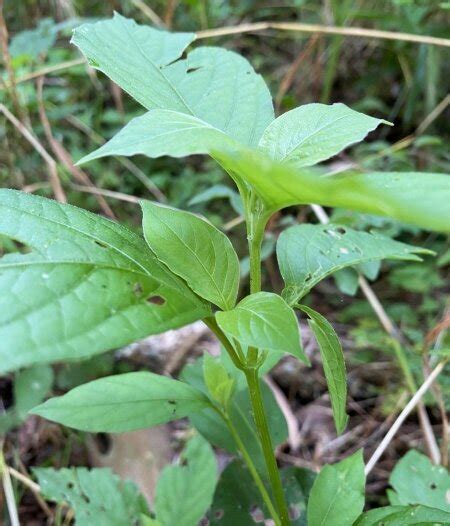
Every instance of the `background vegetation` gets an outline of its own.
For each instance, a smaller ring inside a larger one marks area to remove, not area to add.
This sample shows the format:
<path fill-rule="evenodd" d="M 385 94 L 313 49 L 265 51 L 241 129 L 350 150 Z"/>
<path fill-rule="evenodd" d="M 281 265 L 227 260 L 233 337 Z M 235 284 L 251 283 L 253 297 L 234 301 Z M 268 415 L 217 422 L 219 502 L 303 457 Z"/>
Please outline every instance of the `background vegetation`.
<path fill-rule="evenodd" d="M 334 160 L 336 170 L 352 164 L 367 170 L 450 172 L 449 134 L 450 78 L 449 47 L 401 40 L 323 34 L 316 31 L 295 31 L 276 28 L 245 32 L 246 24 L 266 21 L 367 28 L 442 38 L 449 38 L 450 3 L 434 0 L 280 1 L 242 0 L 167 0 L 161 1 L 5 0 L 0 21 L 3 67 L 0 90 L 0 186 L 18 188 L 49 197 L 56 197 L 123 222 L 138 231 L 140 220 L 137 198 L 154 199 L 203 214 L 233 237 L 246 270 L 240 202 L 235 191 L 218 167 L 198 156 L 187 160 L 134 158 L 106 158 L 76 169 L 73 163 L 112 135 L 143 109 L 105 78 L 88 68 L 69 41 L 72 28 L 85 20 L 111 16 L 114 10 L 142 22 L 180 31 L 202 31 L 207 45 L 223 45 L 244 54 L 264 77 L 275 95 L 277 115 L 306 102 L 342 102 L 359 111 L 394 122 L 395 127 L 382 127 L 369 135 L 369 140 Z M 421 383 L 433 360 L 431 349 L 445 347 L 449 322 L 448 299 L 448 266 L 450 254 L 448 239 L 394 221 L 337 210 L 327 211 L 334 219 L 358 229 L 373 230 L 435 251 L 438 255 L 421 263 L 384 263 L 363 269 L 376 297 L 370 303 L 358 284 L 357 272 L 349 269 L 322 283 L 307 299 L 332 321 L 344 343 L 349 373 L 351 427 L 337 440 L 327 402 L 322 395 L 327 391 L 323 377 L 307 327 L 302 328 L 315 367 L 306 373 L 298 362 L 286 358 L 272 372 L 272 382 L 282 404 L 288 400 L 289 441 L 278 449 L 280 463 L 315 468 L 363 446 L 369 451 L 375 447 L 415 387 Z M 135 478 L 139 485 L 152 484 L 142 469 L 128 470 L 148 450 L 162 462 L 170 460 L 190 434 L 187 426 L 179 423 L 161 431 L 161 436 L 136 435 L 131 443 L 138 454 L 127 452 L 128 467 L 119 466 L 124 445 L 104 436 L 90 437 L 26 415 L 26 410 L 51 391 L 58 394 L 88 379 L 139 368 L 176 374 L 205 348 L 215 349 L 210 335 L 195 325 L 186 332 L 159 337 L 82 363 L 37 368 L 31 373 L 0 378 L 0 434 L 4 434 L 4 453 L 9 465 L 28 475 L 30 466 L 112 465 L 121 475 Z M 445 404 L 450 402 L 448 375 L 443 374 L 436 389 L 425 398 L 425 406 L 409 418 L 369 477 L 368 492 L 374 505 L 382 505 L 392 466 L 411 447 L 433 454 L 433 436 L 437 438 L 444 464 L 449 452 L 444 430 Z M 279 291 L 281 284 L 272 249 L 280 226 L 303 220 L 317 221 L 314 209 L 296 206 L 273 219 L 265 244 L 264 288 Z M 60 511 L 51 509 L 17 485 L 24 524 L 43 524 L 49 514 L 58 518 Z M 240 29 L 233 34 L 208 36 L 209 29 L 230 26 Z M 0 255 L 22 247 L 0 237 Z M 150 469 L 161 468 L 157 459 Z"/>

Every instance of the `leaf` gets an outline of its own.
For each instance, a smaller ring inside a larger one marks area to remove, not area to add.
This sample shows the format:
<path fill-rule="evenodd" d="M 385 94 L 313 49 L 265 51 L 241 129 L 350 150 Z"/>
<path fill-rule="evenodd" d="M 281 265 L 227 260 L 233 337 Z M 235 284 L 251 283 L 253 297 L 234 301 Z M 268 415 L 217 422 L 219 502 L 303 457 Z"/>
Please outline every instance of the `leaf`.
<path fill-rule="evenodd" d="M 386 121 L 368 116 L 353 110 L 341 103 L 330 105 L 315 103 L 301 106 L 285 113 L 268 125 L 259 143 L 259 147 L 270 157 L 276 160 L 293 163 L 298 167 L 310 166 L 334 156 L 347 147 L 363 140 L 369 132 L 374 130 L 380 124 L 391 124 Z"/>
<path fill-rule="evenodd" d="M 346 413 L 346 405 L 347 391 L 346 374 L 344 356 L 340 341 L 335 331 L 327 319 L 317 312 L 310 308 L 303 305 L 298 305 L 299 309 L 306 313 L 309 317 L 308 323 L 315 336 L 319 346 L 331 401 L 336 429 L 338 434 L 341 434 L 347 425 L 348 417 Z"/>
<path fill-rule="evenodd" d="M 204 353 L 203 364 L 203 373 L 205 384 L 212 399 L 218 402 L 221 406 L 226 408 L 232 396 L 235 385 L 235 381 L 231 378 L 223 364 L 218 359 L 214 358 L 208 353 Z"/>
<path fill-rule="evenodd" d="M 308 364 L 309 362 L 301 346 L 299 329 L 297 319 L 294 312 L 281 297 L 273 293 L 259 292 L 245 298 L 232 310 L 216 313 L 216 319 L 219 326 L 229 337 L 234 338 L 242 345 L 248 347 L 255 347 L 263 350 L 285 352 L 293 355 Z"/>
<path fill-rule="evenodd" d="M 233 307 L 236 301 L 239 283 L 239 261 L 235 251 L 227 236 L 203 219 L 191 213 L 171 208 L 146 201 L 141 202 L 143 213 L 143 228 L 145 238 L 150 248 L 159 260 L 165 264 L 172 272 L 184 279 L 189 287 L 197 294 L 224 309 L 229 309 Z"/>
<path fill-rule="evenodd" d="M 165 526 L 175 525 L 180 526 L 197 526 L 200 520 L 205 514 L 211 505 L 217 480 L 217 463 L 213 450 L 205 439 L 198 435 L 190 440 L 180 457 L 179 464 L 165 467 L 160 476 L 157 484 L 155 500 L 155 510 L 157 519 Z"/>
<path fill-rule="evenodd" d="M 115 18 L 93 24 L 84 24 L 74 31 L 73 41 L 80 49 L 93 67 L 102 71 L 146 108 L 171 110 L 187 114 L 202 120 L 243 144 L 256 145 L 264 130 L 274 117 L 272 101 L 267 87 L 261 76 L 256 74 L 246 59 L 231 51 L 214 47 L 200 47 L 190 52 L 186 59 L 178 60 L 186 48 L 196 38 L 194 33 L 171 33 L 140 25 L 115 13 Z M 220 100 L 220 112 L 217 106 Z"/>
<path fill-rule="evenodd" d="M 38 365 L 18 372 L 15 378 L 14 385 L 14 389 L 15 409 L 19 418 L 23 421 L 28 415 L 28 411 L 37 405 L 41 403 L 51 388 L 53 383 L 53 371 L 51 367 L 47 365 Z"/>
<path fill-rule="evenodd" d="M 401 505 L 414 504 L 418 504 L 441 510 L 450 513 L 450 475 L 445 467 L 433 465 L 428 457 L 414 450 L 410 450 L 396 465 L 391 474 L 389 481 L 395 492 L 396 501 Z"/>
<path fill-rule="evenodd" d="M 263 477 L 267 476 L 265 461 L 257 431 L 254 422 L 252 408 L 246 383 L 239 381 L 238 374 L 243 375 L 233 366 L 232 371 L 236 373 L 234 379 L 237 386 L 228 405 L 228 413 L 238 433 L 246 447 L 257 469 Z M 206 408 L 199 412 L 189 415 L 192 425 L 211 443 L 233 454 L 237 454 L 237 446 L 225 422 L 217 412 L 211 408 Z M 275 447 L 286 440 L 288 433 L 286 421 L 271 391 L 265 383 L 261 381 L 261 390 L 272 442 Z M 203 373 L 204 356 L 192 364 L 186 365 L 182 372 L 181 378 L 197 389 L 208 395 Z M 223 355 L 220 360 L 225 363 Z"/>
<path fill-rule="evenodd" d="M 257 522 L 262 523 L 262 517 L 270 517 L 263 501 L 247 468 L 241 461 L 233 461 L 225 469 L 221 475 L 217 486 L 209 516 L 211 526 L 248 526 Z M 279 470 L 290 512 L 292 526 L 306 526 L 306 506 L 309 492 L 315 476 L 313 472 L 301 468 L 290 467 Z"/>
<path fill-rule="evenodd" d="M 95 151 L 78 161 L 78 165 L 106 156 L 130 156 L 141 154 L 151 158 L 155 158 L 166 155 L 173 157 L 182 157 L 195 154 L 206 154 L 213 150 L 226 146 L 233 147 L 235 143 L 228 135 L 200 119 L 191 115 L 164 109 L 154 109 L 139 117 L 133 119 L 109 141 Z"/>
<path fill-rule="evenodd" d="M 19 32 L 12 37 L 9 49 L 10 54 L 12 58 L 20 57 L 32 60 L 37 60 L 47 54 L 54 44 L 57 36 L 57 27 L 52 19 L 48 18 L 43 18 L 38 23 L 37 27 Z"/>
<path fill-rule="evenodd" d="M 133 482 L 122 480 L 109 469 L 103 468 L 89 470 L 82 467 L 80 468 L 65 468 L 58 470 L 50 468 L 33 468 L 44 497 L 59 504 L 68 504 L 75 512 L 76 526 L 120 526 L 137 524 L 142 513 L 149 513 L 144 499 Z"/>
<path fill-rule="evenodd" d="M 209 401 L 199 390 L 183 382 L 148 372 L 134 372 L 102 378 L 82 385 L 73 389 L 63 396 L 53 398 L 35 408 L 31 412 L 58 423 L 84 431 L 95 432 L 123 432 L 147 428 L 181 418 L 209 406 Z"/>
<path fill-rule="evenodd" d="M 308 526 L 351 526 L 361 513 L 364 506 L 364 494 L 365 484 L 364 465 L 362 451 L 360 450 L 337 464 L 324 466 L 317 477 L 312 488 L 308 504 Z"/>
<path fill-rule="evenodd" d="M 217 184 L 210 187 L 205 190 L 199 194 L 192 197 L 188 203 L 189 206 L 192 206 L 203 203 L 206 203 L 212 200 L 222 198 L 228 198 L 232 207 L 237 214 L 242 215 L 244 214 L 244 210 L 242 200 L 240 196 L 236 191 L 229 187 L 221 184 Z"/>
<path fill-rule="evenodd" d="M 143 239 L 122 226 L 78 208 L 51 200 L 3 188 L 0 192 L 0 232 L 26 245 L 32 252 L 9 254 L 0 258 L 0 372 L 11 371 L 22 366 L 83 358 L 125 345 L 138 339 L 184 325 L 209 315 L 210 309 L 184 283 L 157 260 Z"/>
<path fill-rule="evenodd" d="M 450 523 L 450 514 L 440 510 L 423 506 L 388 506 L 381 508 L 371 510 L 360 517 L 356 522 L 354 526 L 410 526 L 414 525 L 421 526 L 444 526 Z"/>
<path fill-rule="evenodd" d="M 417 261 L 421 261 L 417 254 L 434 254 L 428 250 L 398 242 L 380 234 L 357 231 L 347 227 L 329 224 L 325 225 L 317 225 L 303 224 L 291 227 L 282 232 L 277 241 L 277 257 L 281 273 L 286 285 L 282 295 L 290 305 L 295 303 L 308 293 L 317 283 L 333 273 L 348 267 L 379 259 L 399 259 Z"/>
<path fill-rule="evenodd" d="M 345 208 L 365 213 L 387 216 L 431 230 L 446 232 L 450 231 L 450 223 L 448 219 L 448 203 L 450 199 L 450 176 L 444 174 L 411 172 L 380 172 L 364 173 L 348 172 L 332 175 L 320 175 L 315 168 L 301 168 L 271 160 L 262 154 L 248 150 L 234 151 L 216 151 L 211 154 L 235 180 L 244 181 L 251 186 L 262 200 L 267 210 L 273 212 L 292 205 L 316 203 L 325 206 Z"/>

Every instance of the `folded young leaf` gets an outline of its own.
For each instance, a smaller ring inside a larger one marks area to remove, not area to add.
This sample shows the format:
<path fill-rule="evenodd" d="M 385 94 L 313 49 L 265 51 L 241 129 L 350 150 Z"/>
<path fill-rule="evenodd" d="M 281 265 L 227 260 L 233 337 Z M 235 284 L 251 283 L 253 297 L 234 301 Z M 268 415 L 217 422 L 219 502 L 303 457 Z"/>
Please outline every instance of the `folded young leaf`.
<path fill-rule="evenodd" d="M 336 429 L 338 434 L 342 433 L 346 426 L 348 419 L 346 412 L 346 404 L 347 392 L 346 375 L 344 355 L 340 341 L 335 331 L 327 319 L 317 312 L 307 306 L 301 305 L 296 306 L 310 317 L 308 323 L 315 336 L 319 346 L 331 401 Z"/>
<path fill-rule="evenodd" d="M 365 486 L 364 463 L 361 449 L 351 456 L 336 464 L 324 466 L 317 477 L 312 488 L 309 498 L 307 512 L 307 526 L 352 526 L 363 510 L 365 499 Z"/>
<path fill-rule="evenodd" d="M 165 264 L 173 273 L 184 279 L 189 287 L 198 295 L 223 309 L 231 309 L 235 305 L 239 283 L 239 261 L 236 253 L 228 237 L 205 220 L 194 214 L 147 201 L 142 201 L 144 236 L 150 248 L 159 260 Z"/>
<path fill-rule="evenodd" d="M 282 232 L 277 241 L 277 257 L 281 273 L 286 285 L 282 295 L 290 305 L 297 302 L 304 296 L 318 283 L 331 274 L 344 268 L 379 259 L 399 259 L 415 261 L 422 261 L 418 254 L 434 254 L 431 251 L 396 241 L 380 234 L 357 231 L 347 227 L 332 224 L 322 225 L 303 224 L 291 227 Z"/>
<path fill-rule="evenodd" d="M 181 455 L 178 464 L 165 467 L 158 480 L 155 498 L 155 511 L 157 519 L 164 525 L 191 526 L 197 525 L 209 508 L 212 502 L 218 475 L 217 470 L 217 463 L 214 452 L 208 442 L 201 435 L 196 435 L 188 443 Z"/>
<path fill-rule="evenodd" d="M 78 208 L 16 191 L 2 189 L 0 193 L 0 233 L 19 241 L 31 249 L 30 253 L 23 254 L 15 253 L 0 258 L 0 372 L 10 371 L 27 365 L 86 357 L 127 344 L 140 338 L 184 325 L 208 315 L 211 309 L 176 276 L 160 263 L 141 238 L 124 227 L 106 219 Z"/>
<path fill-rule="evenodd" d="M 33 473 L 37 476 L 42 494 L 45 498 L 61 505 L 70 506 L 74 511 L 77 526 L 120 526 L 138 524 L 142 513 L 149 513 L 145 499 L 133 482 L 122 480 L 109 469 L 105 468 L 88 469 L 83 467 L 77 468 L 65 468 L 58 470 L 51 468 L 33 468 Z"/>
<path fill-rule="evenodd" d="M 154 158 L 166 155 L 173 157 L 182 157 L 197 154 L 205 154 L 213 150 L 224 147 L 228 144 L 232 148 L 235 142 L 230 136 L 194 116 L 170 110 L 154 109 L 141 116 L 133 119 L 109 141 L 98 149 L 81 159 L 77 164 L 81 164 L 101 157 L 114 155 L 127 156 L 142 154 Z"/>
<path fill-rule="evenodd" d="M 298 322 L 294 312 L 290 306 L 277 294 L 265 292 L 258 292 L 245 298 L 232 310 L 216 313 L 216 319 L 219 326 L 229 337 L 234 338 L 242 345 L 246 347 L 255 347 L 263 350 L 285 352 L 293 355 L 306 363 L 310 363 L 302 350 Z"/>
<path fill-rule="evenodd" d="M 134 372 L 104 378 L 87 383 L 73 389 L 63 396 L 53 398 L 34 408 L 31 412 L 58 423 L 84 431 L 95 432 L 124 432 L 147 428 L 185 417 L 190 414 L 208 407 L 210 403 L 202 392 L 183 382 L 148 372 Z"/>
<path fill-rule="evenodd" d="M 248 183 L 260 197 L 269 211 L 275 211 L 291 205 L 316 203 L 325 206 L 345 208 L 365 213 L 387 216 L 431 230 L 446 232 L 450 231 L 449 211 L 450 193 L 450 176 L 444 174 L 409 172 L 385 172 L 361 173 L 347 172 L 330 176 L 319 174 L 315 169 L 301 168 L 272 160 L 260 153 L 242 149 L 238 151 L 215 151 L 212 156 L 237 180 Z"/>
<path fill-rule="evenodd" d="M 241 143 L 256 146 L 264 130 L 274 117 L 272 100 L 265 82 L 253 69 L 247 60 L 234 52 L 214 47 L 200 47 L 189 53 L 186 59 L 180 59 L 184 50 L 196 38 L 194 33 L 171 33 L 136 24 L 134 21 L 115 14 L 114 18 L 92 24 L 84 24 L 75 30 L 72 41 L 77 45 L 86 57 L 90 65 L 103 72 L 145 107 L 149 109 L 160 108 L 184 113 L 198 118 L 226 133 Z"/>
<path fill-rule="evenodd" d="M 386 121 L 368 116 L 353 110 L 341 103 L 330 105 L 312 103 L 294 109 L 283 114 L 271 123 L 264 132 L 259 144 L 260 149 L 275 160 L 292 163 L 298 167 L 314 165 L 335 155 L 347 147 L 363 140 L 369 132 L 374 130 L 380 124 L 391 124 Z"/>

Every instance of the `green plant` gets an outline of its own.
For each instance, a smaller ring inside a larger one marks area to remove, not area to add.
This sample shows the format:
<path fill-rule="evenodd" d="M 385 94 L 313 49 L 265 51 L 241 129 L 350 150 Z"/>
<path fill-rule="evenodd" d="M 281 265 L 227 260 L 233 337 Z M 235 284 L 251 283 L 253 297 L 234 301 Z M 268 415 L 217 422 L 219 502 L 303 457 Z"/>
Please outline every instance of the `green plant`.
<path fill-rule="evenodd" d="M 267 221 L 277 211 L 289 206 L 315 203 L 388 216 L 435 231 L 450 231 L 447 214 L 450 195 L 450 179 L 444 174 L 347 172 L 333 176 L 317 165 L 359 140 L 385 121 L 361 114 L 341 104 L 301 106 L 275 119 L 271 97 L 264 81 L 243 57 L 221 48 L 199 47 L 181 57 L 196 35 L 188 33 L 169 33 L 142 26 L 117 14 L 112 20 L 83 25 L 75 31 L 73 40 L 92 66 L 104 72 L 149 111 L 129 122 L 116 136 L 81 162 L 109 155 L 183 156 L 209 153 L 235 181 L 242 200 L 247 231 L 250 271 L 250 294 L 238 302 L 239 259 L 229 239 L 221 231 L 194 214 L 146 201 L 142 202 L 144 239 L 122 226 L 72 206 L 11 190 L 0 190 L 0 233 L 26 245 L 28 252 L 7 254 L 0 261 L 0 371 L 5 372 L 25 367 L 92 356 L 146 336 L 202 319 L 216 335 L 225 351 L 219 359 L 208 356 L 184 372 L 180 381 L 146 372 L 133 372 L 92 381 L 34 408 L 33 413 L 80 430 L 95 432 L 131 431 L 189 416 L 194 426 L 212 442 L 241 457 L 224 471 L 211 506 L 213 468 L 195 474 L 209 483 L 189 486 L 191 463 L 186 483 L 186 468 L 164 475 L 156 505 L 156 519 L 140 508 L 133 490 L 128 488 L 126 502 L 132 499 L 133 518 L 144 513 L 143 524 L 173 525 L 173 507 L 157 504 L 169 500 L 178 485 L 166 480 L 174 478 L 193 503 L 202 488 L 201 505 L 191 515 L 180 509 L 178 524 L 195 525 L 210 506 L 210 524 L 248 524 L 249 508 L 228 497 L 233 482 L 252 480 L 234 497 L 248 503 L 260 502 L 260 509 L 278 525 L 307 524 L 353 524 L 363 512 L 365 475 L 361 451 L 335 465 L 325 467 L 313 482 L 313 474 L 301 471 L 279 471 L 274 454 L 274 445 L 285 431 L 275 408 L 259 378 L 286 352 L 309 364 L 302 346 L 294 308 L 305 314 L 318 341 L 338 434 L 346 427 L 346 380 L 343 350 L 334 329 L 322 315 L 300 302 L 320 280 L 339 270 L 386 258 L 417 261 L 429 251 L 339 225 L 296 225 L 284 231 L 277 242 L 277 255 L 285 286 L 282 295 L 261 291 L 261 246 Z M 201 438 L 191 446 L 211 456 Z M 78 503 L 81 496 L 70 493 L 65 500 Z M 49 490 L 48 495 L 57 501 L 63 497 Z M 254 422 L 241 409 L 250 408 Z"/>

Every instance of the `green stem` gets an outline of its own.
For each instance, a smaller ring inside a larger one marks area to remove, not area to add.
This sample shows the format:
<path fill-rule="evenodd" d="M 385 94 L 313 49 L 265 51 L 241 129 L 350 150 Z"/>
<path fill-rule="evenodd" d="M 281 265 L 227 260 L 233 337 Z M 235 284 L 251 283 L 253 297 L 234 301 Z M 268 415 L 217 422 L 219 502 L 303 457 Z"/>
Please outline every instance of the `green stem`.
<path fill-rule="evenodd" d="M 218 325 L 214 317 L 209 317 L 202 320 L 207 325 L 227 351 L 233 363 L 238 369 L 243 370 L 245 365 L 244 362 L 244 357 L 233 347 L 228 339 Z"/>
<path fill-rule="evenodd" d="M 287 505 L 285 499 L 284 493 L 271 439 L 262 397 L 258 372 L 257 368 L 248 368 L 244 371 L 246 376 L 256 427 L 258 432 L 273 493 L 278 510 L 282 526 L 289 526 L 290 522 Z"/>
<path fill-rule="evenodd" d="M 231 420 L 227 414 L 221 411 L 221 415 L 224 419 L 233 438 L 248 468 L 268 510 L 272 518 L 277 526 L 282 526 L 279 516 L 275 508 L 264 484 L 247 450 Z"/>
<path fill-rule="evenodd" d="M 283 489 L 268 425 L 261 392 L 258 372 L 259 352 L 257 348 L 249 347 L 247 357 L 247 366 L 243 369 L 246 376 L 255 423 L 260 440 L 272 490 L 278 510 L 282 526 L 290 526 L 288 510 Z M 261 248 L 265 227 L 270 216 L 255 196 L 251 195 L 249 199 L 246 217 L 250 267 L 250 293 L 253 294 L 261 291 Z"/>

